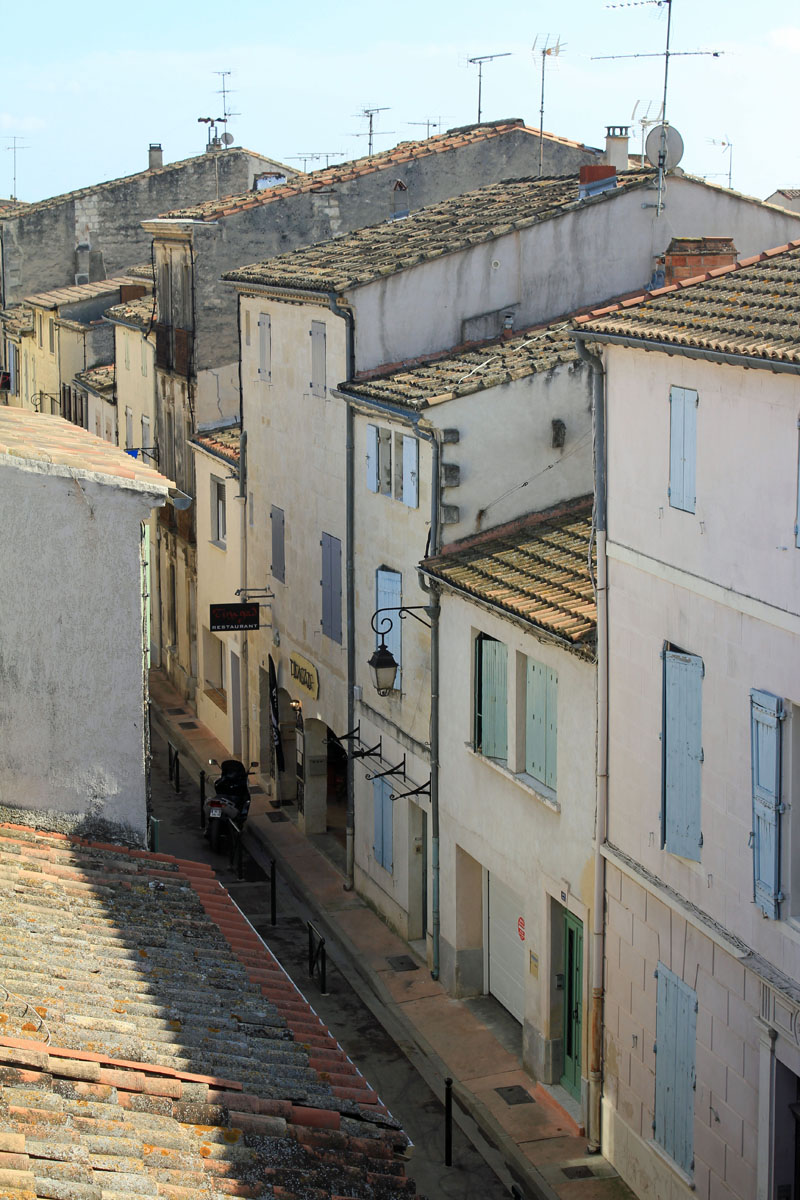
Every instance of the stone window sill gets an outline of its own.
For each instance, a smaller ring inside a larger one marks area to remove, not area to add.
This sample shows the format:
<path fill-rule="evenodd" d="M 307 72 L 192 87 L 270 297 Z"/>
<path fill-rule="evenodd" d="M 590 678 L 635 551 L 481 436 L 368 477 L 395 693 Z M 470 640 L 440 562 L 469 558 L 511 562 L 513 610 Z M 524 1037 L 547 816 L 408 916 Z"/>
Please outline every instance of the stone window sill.
<path fill-rule="evenodd" d="M 204 695 L 216 705 L 222 712 L 227 714 L 227 695 L 225 691 L 209 685 L 204 690 Z"/>
<path fill-rule="evenodd" d="M 555 792 L 541 784 L 526 772 L 514 773 L 508 767 L 506 761 L 490 758 L 475 750 L 471 743 L 465 743 L 466 747 L 474 757 L 487 765 L 534 797 L 538 801 L 553 812 L 560 813 L 561 807 Z"/>

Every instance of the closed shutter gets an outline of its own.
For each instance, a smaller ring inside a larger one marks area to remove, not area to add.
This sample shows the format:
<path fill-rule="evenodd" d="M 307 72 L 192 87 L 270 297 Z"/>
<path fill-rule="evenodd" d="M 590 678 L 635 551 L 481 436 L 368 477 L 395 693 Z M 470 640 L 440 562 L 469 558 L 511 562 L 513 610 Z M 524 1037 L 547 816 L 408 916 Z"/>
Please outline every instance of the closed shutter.
<path fill-rule="evenodd" d="M 396 571 L 380 568 L 376 574 L 376 609 L 398 608 L 402 603 L 402 575 Z M 395 681 L 395 690 L 401 690 L 402 642 L 402 622 L 398 612 L 383 612 L 378 619 L 381 629 L 389 629 L 382 635 L 386 646 L 394 657 L 398 665 L 398 671 Z M 376 635 L 376 647 L 380 642 L 380 635 Z"/>
<path fill-rule="evenodd" d="M 751 747 L 753 824 L 752 839 L 755 901 L 767 917 L 778 919 L 779 905 L 783 898 L 780 886 L 780 820 L 784 807 L 781 802 L 781 720 L 783 716 L 783 703 L 781 699 L 768 693 L 753 689 L 751 693 Z"/>
<path fill-rule="evenodd" d="M 367 487 L 372 493 L 377 493 L 379 489 L 379 431 L 377 426 L 368 423 L 367 431 L 366 471 L 367 477 Z"/>
<path fill-rule="evenodd" d="M 342 600 L 341 577 L 341 540 L 323 532 L 321 541 L 322 553 L 322 632 L 334 641 L 342 644 Z"/>
<path fill-rule="evenodd" d="M 259 360 L 258 373 L 259 379 L 266 381 L 271 380 L 271 317 L 266 314 L 260 314 L 258 320 L 258 332 Z"/>
<path fill-rule="evenodd" d="M 486 638 L 481 640 L 481 749 L 484 756 L 507 760 L 507 726 L 506 709 L 507 687 L 507 647 L 501 642 Z"/>
<path fill-rule="evenodd" d="M 670 393 L 670 473 L 669 496 L 670 506 L 694 513 L 696 505 L 696 430 L 698 394 L 695 390 L 672 386 Z"/>
<path fill-rule="evenodd" d="M 501 881 L 494 873 L 489 873 L 488 882 L 488 990 L 520 1023 L 524 1020 L 525 1000 L 525 981 L 527 953 L 524 937 L 524 911 L 522 899 Z"/>
<path fill-rule="evenodd" d="M 557 673 L 533 660 L 528 660 L 527 682 L 526 727 L 526 771 L 538 781 L 555 790 L 557 781 Z"/>
<path fill-rule="evenodd" d="M 694 1168 L 693 1138 L 697 996 L 695 992 L 659 961 L 657 975 L 656 1055 L 654 1129 L 655 1139 L 683 1171 L 691 1175 Z"/>
<path fill-rule="evenodd" d="M 392 792 L 391 784 L 384 778 L 373 780 L 374 830 L 374 842 L 373 847 L 376 861 L 388 871 L 392 872 L 393 864 L 393 806 L 391 798 Z"/>
<path fill-rule="evenodd" d="M 797 485 L 797 501 L 795 531 L 795 545 L 800 548 L 800 420 L 798 420 L 798 462 Z M 12 381 L 14 377 L 13 360 L 12 361 Z M 16 392 L 16 386 L 12 384 L 12 391 Z"/>
<path fill-rule="evenodd" d="M 312 344 L 312 375 L 311 384 L 312 394 L 323 398 L 326 393 L 326 327 L 324 322 L 313 321 L 310 333 Z"/>
<path fill-rule="evenodd" d="M 663 843 L 669 852 L 700 862 L 701 832 L 701 766 L 703 755 L 701 740 L 701 697 L 703 665 L 699 657 L 673 651 L 665 651 L 664 714 L 663 742 L 664 748 Z"/>
<path fill-rule="evenodd" d="M 284 511 L 277 507 L 272 506 L 270 514 L 271 518 L 272 550 L 272 564 L 271 571 L 273 578 L 285 584 L 285 520 Z"/>
<path fill-rule="evenodd" d="M 414 508 L 418 507 L 418 457 L 419 443 L 416 437 L 404 435 L 402 441 L 402 501 L 406 506 Z"/>

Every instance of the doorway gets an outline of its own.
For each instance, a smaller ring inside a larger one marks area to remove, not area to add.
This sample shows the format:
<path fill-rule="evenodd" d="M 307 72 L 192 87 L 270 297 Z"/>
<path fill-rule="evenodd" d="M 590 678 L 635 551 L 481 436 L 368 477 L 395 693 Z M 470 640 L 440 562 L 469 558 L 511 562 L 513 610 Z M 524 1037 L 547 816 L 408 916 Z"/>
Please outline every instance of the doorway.
<path fill-rule="evenodd" d="M 564 1068 L 561 1083 L 574 1098 L 581 1099 L 582 1000 L 583 926 L 581 921 L 570 912 L 564 910 L 564 959 L 563 1022 Z"/>

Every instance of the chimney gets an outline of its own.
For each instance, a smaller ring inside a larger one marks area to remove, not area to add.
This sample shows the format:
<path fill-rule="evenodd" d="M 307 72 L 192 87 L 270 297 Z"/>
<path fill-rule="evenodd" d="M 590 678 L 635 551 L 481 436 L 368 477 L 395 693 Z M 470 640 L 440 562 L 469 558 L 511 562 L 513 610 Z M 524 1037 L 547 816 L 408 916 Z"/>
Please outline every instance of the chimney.
<path fill-rule="evenodd" d="M 665 285 L 700 276 L 715 268 L 733 265 L 737 258 L 737 251 L 731 237 L 717 236 L 706 237 L 673 237 L 664 256 L 664 281 Z"/>
<path fill-rule="evenodd" d="M 148 169 L 153 170 L 163 167 L 163 156 L 162 145 L 159 143 L 151 143 L 149 146 Z"/>
<path fill-rule="evenodd" d="M 603 164 L 591 164 L 579 167 L 579 199 L 583 199 L 612 189 L 616 187 L 616 167 Z"/>
<path fill-rule="evenodd" d="M 606 138 L 605 161 L 608 165 L 613 166 L 618 172 L 627 170 L 629 165 L 628 155 L 629 127 L 621 125 L 606 126 Z"/>

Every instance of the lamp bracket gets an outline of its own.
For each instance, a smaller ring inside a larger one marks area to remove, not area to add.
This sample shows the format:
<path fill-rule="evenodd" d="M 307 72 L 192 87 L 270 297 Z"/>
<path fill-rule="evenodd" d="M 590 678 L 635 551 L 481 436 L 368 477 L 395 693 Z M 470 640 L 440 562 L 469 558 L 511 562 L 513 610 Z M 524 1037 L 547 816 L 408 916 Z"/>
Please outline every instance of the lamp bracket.
<path fill-rule="evenodd" d="M 429 629 L 432 627 L 430 622 L 418 615 L 418 611 L 424 611 L 429 617 L 433 616 L 434 608 L 428 605 L 416 605 L 412 606 L 389 606 L 376 609 L 371 618 L 371 626 L 375 633 L 383 640 L 384 636 L 392 627 L 394 622 L 391 617 L 379 615 L 384 613 L 395 612 L 402 619 L 409 615 Z"/>
<path fill-rule="evenodd" d="M 398 799 L 418 795 L 426 795 L 430 797 L 431 784 L 430 775 L 428 782 L 414 789 L 401 793 L 394 793 L 389 797 L 392 802 Z"/>
<path fill-rule="evenodd" d="M 324 739 L 324 744 L 338 743 L 349 740 L 354 739 L 360 740 L 360 721 L 353 730 L 341 735 L 334 735 L 330 738 Z"/>
<path fill-rule="evenodd" d="M 273 599 L 275 595 L 268 586 L 263 588 L 258 587 L 248 588 L 237 588 L 234 594 L 238 597 L 242 597 L 246 601 L 251 597 L 255 597 L 259 599 Z"/>
<path fill-rule="evenodd" d="M 365 775 L 367 781 L 394 775 L 402 775 L 404 782 L 406 778 L 406 755 L 397 766 L 389 768 L 383 771 Z"/>
<path fill-rule="evenodd" d="M 369 757 L 373 757 L 382 758 L 382 736 L 376 745 L 368 749 L 359 749 L 351 751 L 351 758 L 358 759 Z"/>

